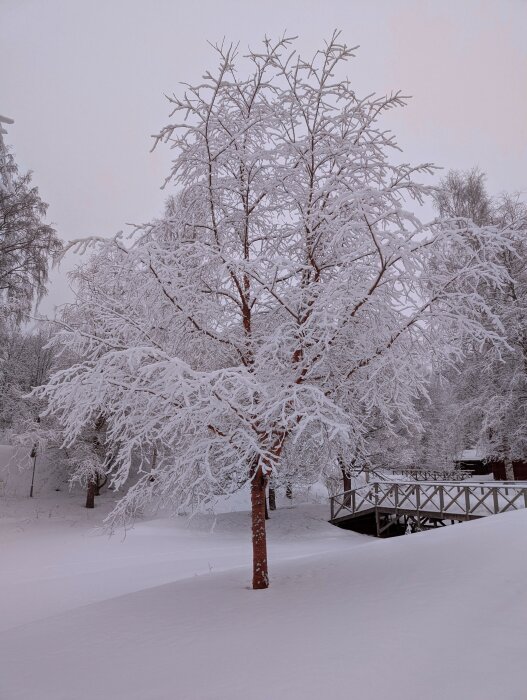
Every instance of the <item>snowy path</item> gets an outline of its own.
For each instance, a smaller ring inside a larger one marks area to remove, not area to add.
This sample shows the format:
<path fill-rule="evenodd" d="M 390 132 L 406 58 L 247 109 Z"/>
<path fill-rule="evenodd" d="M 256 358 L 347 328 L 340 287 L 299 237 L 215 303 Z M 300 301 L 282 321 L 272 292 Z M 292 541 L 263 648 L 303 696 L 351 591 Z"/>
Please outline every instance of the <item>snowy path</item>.
<path fill-rule="evenodd" d="M 214 535 L 190 532 L 188 545 L 203 539 L 203 550 L 196 551 L 194 566 L 222 543 L 214 564 L 237 567 L 139 590 L 78 607 L 0 633 L 0 699 L 6 700 L 326 700 L 361 698 L 371 700 L 526 700 L 527 606 L 526 510 L 424 533 L 379 542 L 333 529 L 321 520 L 319 505 L 276 513 L 271 558 L 272 588 L 258 593 L 248 589 L 247 542 L 245 514 L 235 513 L 218 522 Z M 151 560 L 144 560 L 153 577 L 164 547 L 185 541 L 165 521 L 146 523 L 137 530 L 136 545 L 141 538 L 155 545 Z M 139 576 L 139 561 L 131 564 Z"/>

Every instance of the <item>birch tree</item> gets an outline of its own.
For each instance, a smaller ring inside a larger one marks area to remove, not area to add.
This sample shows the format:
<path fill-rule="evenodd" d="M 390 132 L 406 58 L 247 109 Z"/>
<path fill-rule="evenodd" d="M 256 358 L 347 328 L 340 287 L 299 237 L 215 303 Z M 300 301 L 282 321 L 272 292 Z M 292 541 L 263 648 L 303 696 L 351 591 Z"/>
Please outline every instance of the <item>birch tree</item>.
<path fill-rule="evenodd" d="M 134 456 L 148 460 L 156 447 L 155 480 L 147 469 L 113 512 L 112 525 L 152 498 L 165 499 L 182 512 L 251 484 L 253 588 L 269 586 L 264 513 L 266 484 L 300 448 L 324 454 L 326 466 L 343 454 L 365 454 L 364 439 L 374 422 L 412 424 L 418 420 L 414 399 L 424 390 L 427 349 L 458 357 L 465 339 L 498 343 L 500 335 L 490 311 L 483 310 L 482 285 L 501 286 L 504 277 L 495 256 L 503 244 L 502 234 L 452 219 L 423 224 L 411 210 L 433 191 L 417 180 L 433 170 L 430 164 L 415 167 L 396 160 L 399 152 L 394 136 L 384 127 L 385 114 L 406 102 L 402 94 L 358 97 L 342 71 L 354 52 L 335 36 L 307 60 L 295 53 L 293 40 L 284 38 L 242 58 L 235 46 L 216 46 L 218 67 L 170 99 L 173 119 L 156 137 L 156 144 L 168 144 L 175 156 L 166 184 L 177 190 L 164 217 L 110 242 L 98 241 L 99 251 L 77 274 L 76 314 L 66 311 L 56 343 L 74 350 L 81 360 L 55 375 L 38 392 L 62 423 L 66 443 L 71 442 L 104 410 L 109 440 L 119 448 L 114 456 L 114 485 L 125 484 Z M 319 478 L 325 465 L 313 460 L 295 464 L 306 480 Z M 467 245 L 468 227 L 478 246 Z"/>

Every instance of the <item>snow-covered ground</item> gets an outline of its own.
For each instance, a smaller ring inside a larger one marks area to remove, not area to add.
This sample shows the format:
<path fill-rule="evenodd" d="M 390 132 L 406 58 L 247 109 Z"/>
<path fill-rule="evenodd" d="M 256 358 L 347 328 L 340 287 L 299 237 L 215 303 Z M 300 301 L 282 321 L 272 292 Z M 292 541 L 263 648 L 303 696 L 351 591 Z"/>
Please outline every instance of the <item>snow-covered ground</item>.
<path fill-rule="evenodd" d="M 107 495 L 92 512 L 80 508 L 78 495 L 62 494 L 32 500 L 0 498 L 0 700 L 341 700 L 353 698 L 403 700 L 526 700 L 525 660 L 527 651 L 527 560 L 525 553 L 527 510 L 400 538 L 376 540 L 334 528 L 326 522 L 327 504 L 306 504 L 280 508 L 269 523 L 271 587 L 268 591 L 250 591 L 250 553 L 249 514 L 244 512 L 198 517 L 188 527 L 185 520 L 152 519 L 140 521 L 125 539 L 97 534 L 94 530 L 111 505 Z"/>

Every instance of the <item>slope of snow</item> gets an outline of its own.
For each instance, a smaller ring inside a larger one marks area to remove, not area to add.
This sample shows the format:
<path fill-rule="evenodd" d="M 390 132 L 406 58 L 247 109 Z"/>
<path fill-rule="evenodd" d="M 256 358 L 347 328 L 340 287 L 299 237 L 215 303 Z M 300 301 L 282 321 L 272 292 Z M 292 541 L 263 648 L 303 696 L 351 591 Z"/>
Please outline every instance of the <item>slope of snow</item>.
<path fill-rule="evenodd" d="M 251 558 L 250 515 L 246 511 L 195 517 L 189 522 L 187 518 L 170 518 L 138 521 L 131 531 L 110 537 L 101 532 L 99 525 L 116 500 L 108 493 L 98 498 L 96 510 L 82 508 L 84 494 L 75 493 L 55 494 L 53 498 L 23 499 L 0 498 L 0 542 L 1 562 L 0 589 L 0 631 L 80 606 L 161 584 L 247 565 Z M 268 527 L 270 556 L 275 561 L 362 544 L 370 539 L 334 527 L 325 522 L 328 514 L 327 505 L 305 504 L 301 509 L 283 508 L 276 512 Z"/>
<path fill-rule="evenodd" d="M 52 604 L 44 618 L 46 604 L 24 625 L 24 614 L 0 634 L 0 699 L 7 700 L 306 700 L 365 698 L 371 700 L 522 700 L 526 697 L 524 660 L 527 652 L 527 561 L 525 555 L 527 510 L 424 533 L 381 541 L 338 530 L 323 522 L 323 506 L 312 505 L 277 511 L 270 524 L 272 587 L 267 591 L 250 591 L 248 513 L 219 516 L 212 534 L 212 519 L 202 519 L 197 527 L 185 528 L 180 522 L 154 521 L 140 523 L 121 544 L 87 536 L 87 526 L 58 518 L 36 543 L 36 525 L 30 524 L 17 537 L 16 524 L 1 547 L 8 553 L 27 537 L 27 553 L 33 552 L 35 566 L 12 559 L 12 584 L 32 581 L 32 587 L 18 599 L 12 591 L 11 604 L 20 609 L 45 581 Z M 72 600 L 70 587 L 83 588 L 83 576 L 98 574 L 99 587 Z M 49 592 L 51 578 L 57 592 L 71 597 L 63 610 Z M 53 552 L 46 572 L 46 552 Z M 92 594 L 99 600 L 87 605 Z"/>

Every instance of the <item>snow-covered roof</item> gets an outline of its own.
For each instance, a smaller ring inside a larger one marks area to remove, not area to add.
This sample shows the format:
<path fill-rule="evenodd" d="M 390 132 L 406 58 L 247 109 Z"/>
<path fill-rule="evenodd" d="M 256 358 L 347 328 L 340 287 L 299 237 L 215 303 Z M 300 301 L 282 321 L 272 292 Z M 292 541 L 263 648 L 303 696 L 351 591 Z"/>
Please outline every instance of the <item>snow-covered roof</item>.
<path fill-rule="evenodd" d="M 478 449 L 474 448 L 469 448 L 471 449 L 466 449 L 462 451 L 456 455 L 456 461 L 469 461 L 482 460 L 484 459 L 484 455 L 482 451 Z"/>

